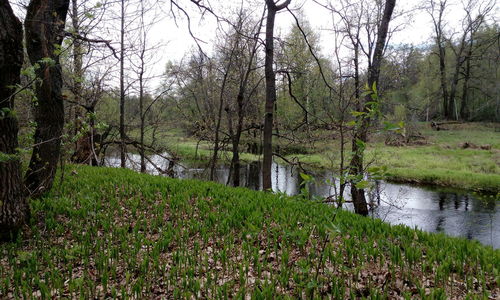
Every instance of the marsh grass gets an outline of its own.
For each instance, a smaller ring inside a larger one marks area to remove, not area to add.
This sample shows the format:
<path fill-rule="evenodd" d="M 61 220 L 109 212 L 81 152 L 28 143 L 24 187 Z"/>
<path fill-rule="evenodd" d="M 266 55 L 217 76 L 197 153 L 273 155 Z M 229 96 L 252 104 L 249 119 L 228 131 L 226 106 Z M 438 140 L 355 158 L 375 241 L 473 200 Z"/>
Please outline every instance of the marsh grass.
<path fill-rule="evenodd" d="M 450 297 L 483 299 L 500 297 L 500 251 L 467 240 L 426 233 L 403 226 L 393 226 L 304 199 L 223 186 L 215 183 L 190 180 L 179 180 L 141 174 L 121 169 L 68 166 L 66 180 L 43 199 L 31 201 L 33 213 L 30 224 L 16 242 L 0 245 L 0 298 L 170 298 L 243 298 L 262 299 L 285 298 L 355 298 L 380 299 L 401 297 L 407 299 L 414 298 L 443 299 Z"/>

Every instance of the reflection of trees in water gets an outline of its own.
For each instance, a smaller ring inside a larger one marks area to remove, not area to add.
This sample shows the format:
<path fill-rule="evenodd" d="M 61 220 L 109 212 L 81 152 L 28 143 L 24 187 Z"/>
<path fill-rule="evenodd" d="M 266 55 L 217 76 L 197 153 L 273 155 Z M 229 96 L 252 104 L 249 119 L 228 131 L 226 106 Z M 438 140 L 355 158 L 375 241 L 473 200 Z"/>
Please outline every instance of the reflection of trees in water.
<path fill-rule="evenodd" d="M 438 196 L 439 200 L 438 202 L 439 206 L 439 210 L 444 210 L 444 206 L 446 201 L 446 194 L 444 193 L 439 193 Z"/>
<path fill-rule="evenodd" d="M 437 219 L 436 231 L 439 232 L 444 231 L 444 229 L 445 217 L 443 216 L 439 216 Z"/>
<path fill-rule="evenodd" d="M 247 169 L 248 171 L 248 175 L 246 176 L 247 180 L 246 183 L 246 187 L 252 189 L 256 190 L 260 190 L 260 162 L 253 162 L 249 164 L 248 165 Z"/>
<path fill-rule="evenodd" d="M 394 223 L 405 223 L 411 226 L 416 225 L 430 231 L 442 231 L 470 239 L 475 238 L 486 244 L 491 244 L 499 248 L 500 232 L 496 229 L 500 223 L 500 215 L 497 208 L 497 201 L 492 197 L 484 197 L 474 194 L 464 194 L 448 192 L 435 188 L 419 188 L 376 181 L 372 190 L 367 193 L 367 197 L 372 207 L 371 216 Z M 299 171 L 292 166 L 275 164 L 273 166 L 275 182 L 273 186 L 289 194 L 295 194 L 300 192 L 300 185 L 303 180 L 298 175 Z M 326 197 L 334 192 L 338 179 L 333 178 L 333 174 L 329 172 L 317 172 L 313 175 L 316 180 L 309 187 L 311 195 Z M 242 186 L 256 190 L 261 189 L 261 167 L 260 162 L 252 162 L 241 168 L 242 173 L 241 180 Z M 184 165 L 176 164 L 175 169 L 177 177 L 207 179 L 207 174 L 205 168 L 195 169 Z M 225 183 L 229 170 L 227 166 L 222 166 L 217 169 L 216 176 L 219 182 Z M 139 155 L 128 153 L 127 168 L 138 169 Z M 168 162 L 159 157 L 151 156 L 150 159 L 159 166 L 168 168 Z M 107 166 L 119 166 L 119 160 L 112 156 L 108 156 L 105 161 Z M 420 203 L 415 210 L 407 207 L 414 202 Z M 147 168 L 150 173 L 157 174 L 154 168 Z"/>

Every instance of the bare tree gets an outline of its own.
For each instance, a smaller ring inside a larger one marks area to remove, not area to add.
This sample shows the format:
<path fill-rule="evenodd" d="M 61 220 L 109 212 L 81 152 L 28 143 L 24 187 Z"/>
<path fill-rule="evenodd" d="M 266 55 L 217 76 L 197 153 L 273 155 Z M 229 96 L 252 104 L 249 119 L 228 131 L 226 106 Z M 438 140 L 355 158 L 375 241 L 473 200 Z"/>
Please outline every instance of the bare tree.
<path fill-rule="evenodd" d="M 228 181 L 232 179 L 234 186 L 240 186 L 240 153 L 239 149 L 241 137 L 244 130 L 244 125 L 252 99 L 255 95 L 260 84 L 261 80 L 252 78 L 253 74 L 257 73 L 257 53 L 260 44 L 258 38 L 263 21 L 263 17 L 250 28 L 246 28 L 243 20 L 245 17 L 244 12 L 241 10 L 238 17 L 239 21 L 235 27 L 237 39 L 242 39 L 242 43 L 238 50 L 238 56 L 236 62 L 237 92 L 235 106 L 228 105 L 226 108 L 228 122 L 229 134 L 232 145 L 232 157 Z M 234 126 L 233 115 L 236 111 L 236 123 Z"/>

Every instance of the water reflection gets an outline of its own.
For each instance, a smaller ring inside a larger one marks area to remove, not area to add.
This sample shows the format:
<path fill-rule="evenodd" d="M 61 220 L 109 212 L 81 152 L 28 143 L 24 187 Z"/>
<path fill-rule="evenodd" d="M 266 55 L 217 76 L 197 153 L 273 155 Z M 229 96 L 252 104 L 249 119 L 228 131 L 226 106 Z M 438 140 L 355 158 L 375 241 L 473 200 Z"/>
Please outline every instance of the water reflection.
<path fill-rule="evenodd" d="M 452 192 L 434 187 L 424 187 L 382 182 L 377 182 L 371 191 L 367 192 L 367 198 L 372 204 L 371 215 L 393 224 L 403 224 L 431 232 L 444 232 L 449 235 L 475 239 L 486 245 L 491 245 L 495 248 L 500 248 L 500 214 L 498 202 L 493 199 L 470 193 Z M 274 163 L 272 169 L 272 187 L 274 191 L 294 195 L 299 194 L 302 180 L 297 169 L 291 166 Z M 325 198 L 335 194 L 334 186 L 339 184 L 338 180 L 333 180 L 333 174 L 327 170 L 313 173 L 316 182 L 307 185 L 311 195 Z M 257 190 L 262 189 L 262 181 L 260 165 L 257 161 L 240 167 L 241 186 Z M 173 169 L 176 177 L 184 179 L 190 178 L 201 179 L 207 179 L 209 175 L 208 171 L 202 168 L 192 168 L 186 165 L 176 164 Z M 167 169 L 169 161 L 159 155 L 154 155 L 149 158 L 156 166 L 148 162 L 147 169 L 150 174 L 160 175 L 159 169 Z M 215 173 L 215 181 L 225 184 L 229 181 L 229 166 L 219 166 Z M 139 170 L 140 157 L 136 154 L 128 154 L 127 167 L 132 169 Z M 104 159 L 107 166 L 120 166 L 120 161 L 117 156 L 110 156 Z M 343 196 L 349 200 L 348 188 Z M 344 205 L 348 210 L 353 208 L 349 205 Z M 333 184 L 326 184 L 331 180 Z"/>

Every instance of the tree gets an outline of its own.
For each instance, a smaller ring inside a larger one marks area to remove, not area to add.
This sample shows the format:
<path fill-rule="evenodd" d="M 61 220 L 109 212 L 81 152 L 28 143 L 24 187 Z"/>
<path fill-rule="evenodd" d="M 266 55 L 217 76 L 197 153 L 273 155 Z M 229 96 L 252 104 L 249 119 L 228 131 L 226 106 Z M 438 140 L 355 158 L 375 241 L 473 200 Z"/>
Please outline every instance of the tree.
<path fill-rule="evenodd" d="M 443 22 L 444 12 L 446 8 L 446 0 L 441 0 L 437 4 L 435 0 L 430 0 L 430 8 L 428 12 L 432 19 L 434 30 L 435 37 L 435 42 L 438 49 L 439 66 L 440 82 L 442 97 L 443 114 L 445 118 L 450 118 L 449 105 L 449 100 L 447 84 L 446 67 L 445 61 L 446 57 L 446 49 L 444 31 L 444 26 Z"/>
<path fill-rule="evenodd" d="M 71 51 L 71 57 L 62 56 L 64 86 L 71 93 L 65 99 L 67 105 L 65 105 L 68 126 L 76 138 L 74 151 L 70 160 L 75 163 L 97 165 L 100 147 L 97 142 L 102 137 L 95 128 L 96 122 L 96 107 L 101 100 L 106 88 L 105 82 L 109 80 L 110 74 L 114 64 L 105 62 L 112 61 L 108 58 L 116 55 L 115 50 L 111 45 L 111 41 L 96 37 L 99 33 L 104 31 L 103 24 L 107 23 L 105 19 L 110 1 L 101 1 L 97 3 L 88 3 L 84 1 L 72 0 L 72 5 L 69 14 L 71 25 L 67 28 L 64 53 Z M 110 126 L 104 133 L 109 132 Z M 100 46 L 106 46 L 105 50 Z"/>
<path fill-rule="evenodd" d="M 364 150 L 368 136 L 368 132 L 371 122 L 370 111 L 376 110 L 378 105 L 376 97 L 371 97 L 375 95 L 371 93 L 365 96 L 362 113 L 357 118 L 358 125 L 354 132 L 352 144 L 352 148 L 353 156 L 350 163 L 350 174 L 355 177 L 359 178 L 361 183 L 364 174 L 364 166 L 363 162 L 364 156 Z M 376 43 L 373 52 L 367 51 L 374 54 L 369 62 L 367 85 L 370 89 L 374 89 L 375 94 L 378 85 L 380 71 L 384 50 L 386 46 L 387 35 L 389 30 L 389 24 L 396 2 L 395 0 L 386 0 L 382 17 L 378 26 Z M 368 215 L 368 209 L 364 189 L 355 182 L 351 183 L 351 196 L 356 213 L 363 215 Z"/>
<path fill-rule="evenodd" d="M 64 124 L 64 107 L 62 91 L 62 72 L 59 57 L 62 42 L 65 36 L 64 32 L 67 12 L 69 7 L 69 0 L 32 0 L 28 7 L 25 23 L 27 52 L 32 65 L 37 66 L 36 75 L 40 80 L 36 85 L 36 104 L 34 108 L 36 127 L 34 138 L 35 143 L 25 180 L 28 189 L 32 197 L 37 197 L 49 190 L 52 186 L 57 166 L 61 153 L 61 141 Z"/>
<path fill-rule="evenodd" d="M 0 1 L 0 240 L 7 239 L 13 237 L 26 220 L 29 208 L 27 202 L 21 172 L 21 164 L 18 151 L 18 122 L 14 110 L 14 87 L 20 83 L 20 73 L 23 62 L 23 34 L 21 22 L 16 18 L 8 1 Z"/>
<path fill-rule="evenodd" d="M 290 4 L 291 0 L 287 0 L 281 4 L 277 4 L 272 0 L 266 0 L 266 5 L 268 13 L 266 20 L 265 58 L 265 74 L 266 90 L 265 113 L 263 136 L 263 165 L 262 169 L 263 179 L 263 190 L 270 190 L 272 187 L 271 174 L 273 154 L 272 140 L 273 130 L 273 120 L 276 98 L 276 75 L 273 69 L 274 59 L 274 25 L 276 13 L 281 10 L 286 8 Z"/>
<path fill-rule="evenodd" d="M 120 84 L 120 121 L 119 125 L 120 139 L 120 157 L 121 167 L 124 168 L 126 167 L 126 146 L 125 117 L 125 65 L 124 67 L 125 59 L 125 4 L 125 0 L 121 0 L 120 5 L 121 5 L 120 24 L 120 78 L 119 76 Z"/>

